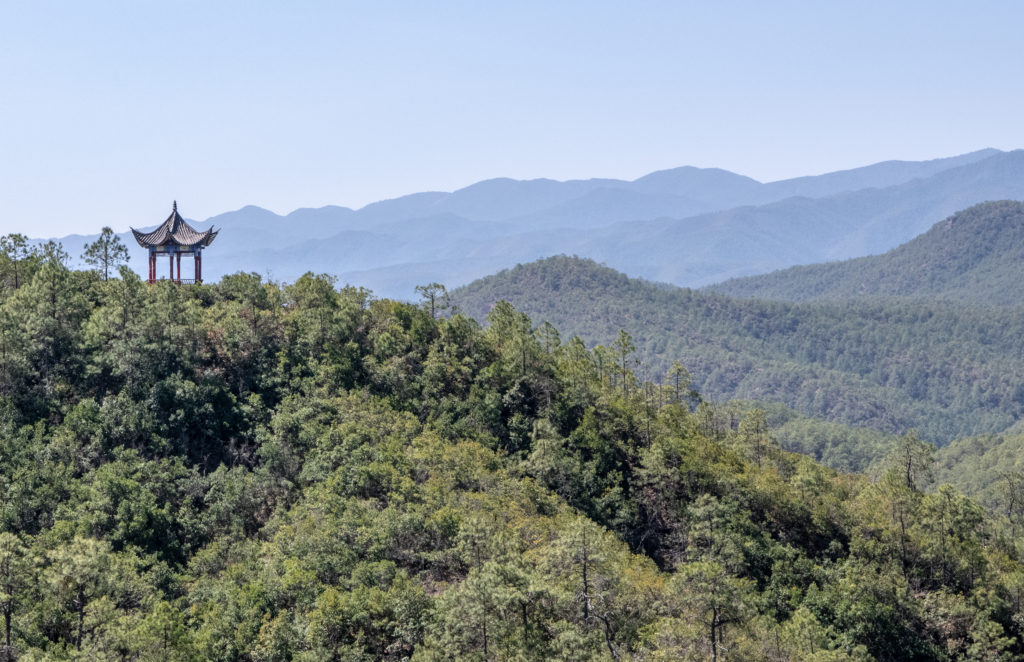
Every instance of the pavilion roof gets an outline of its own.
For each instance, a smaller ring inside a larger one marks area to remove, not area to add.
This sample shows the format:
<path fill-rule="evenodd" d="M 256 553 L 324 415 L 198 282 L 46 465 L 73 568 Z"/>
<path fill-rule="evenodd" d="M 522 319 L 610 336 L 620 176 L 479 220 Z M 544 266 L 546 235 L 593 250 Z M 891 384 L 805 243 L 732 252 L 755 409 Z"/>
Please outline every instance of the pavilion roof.
<path fill-rule="evenodd" d="M 151 232 L 145 233 L 131 228 L 133 234 L 139 245 L 145 248 L 150 248 L 173 244 L 185 247 L 208 246 L 219 233 L 211 228 L 204 231 L 198 231 L 186 222 L 180 215 L 175 201 L 173 205 L 172 213 L 161 225 Z"/>

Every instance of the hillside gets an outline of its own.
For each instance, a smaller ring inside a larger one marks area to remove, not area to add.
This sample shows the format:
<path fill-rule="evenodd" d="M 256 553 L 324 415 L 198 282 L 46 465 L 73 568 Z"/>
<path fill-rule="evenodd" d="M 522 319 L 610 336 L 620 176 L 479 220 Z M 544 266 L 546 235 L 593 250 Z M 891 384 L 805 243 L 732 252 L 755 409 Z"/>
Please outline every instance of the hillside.
<path fill-rule="evenodd" d="M 283 286 L 244 273 L 201 286 L 145 285 L 128 270 L 105 282 L 95 272 L 70 271 L 55 251 L 0 264 L 0 622 L 0 657 L 6 660 L 252 660 L 718 660 L 853 662 L 1008 660 L 1024 655 L 1023 545 L 1017 536 L 1019 518 L 995 517 L 952 488 L 925 489 L 931 448 L 910 436 L 900 438 L 877 481 L 836 472 L 773 446 L 762 412 L 725 412 L 678 384 L 659 386 L 630 370 L 628 343 L 613 356 L 565 341 L 504 303 L 490 311 L 487 329 L 460 315 L 436 320 L 423 306 L 378 299 L 312 275 Z"/>
<path fill-rule="evenodd" d="M 678 359 L 692 372 L 695 385 L 713 399 L 771 400 L 783 403 L 804 415 L 898 434 L 916 427 L 926 439 L 942 444 L 961 436 L 1000 432 L 1024 415 L 1024 320 L 1015 311 L 932 302 L 866 302 L 854 304 L 795 304 L 738 299 L 633 279 L 586 259 L 558 257 L 515 267 L 456 290 L 452 299 L 470 315 L 483 320 L 493 303 L 505 299 L 537 320 L 548 320 L 564 333 L 579 336 L 589 344 L 612 344 L 622 329 L 631 334 L 644 366 L 639 370 L 655 379 L 664 373 Z"/>
<path fill-rule="evenodd" d="M 342 207 L 297 210 L 283 217 L 252 206 L 201 221 L 223 229 L 203 268 L 210 279 L 244 270 L 290 281 L 308 271 L 336 274 L 342 280 L 390 296 L 411 299 L 416 285 L 439 281 L 454 287 L 504 268 L 559 253 L 585 255 L 635 276 L 694 287 L 820 260 L 848 258 L 887 250 L 917 235 L 938 220 L 975 202 L 1024 196 L 1024 152 L 983 151 L 925 162 L 887 162 L 852 170 L 766 183 L 720 169 L 685 167 L 651 173 L 633 181 L 598 179 L 564 181 L 492 179 L 452 192 L 425 192 L 377 202 L 355 210 Z M 63 240 L 73 256 L 89 238 L 75 236 Z M 145 257 L 125 235 L 133 251 L 133 266 L 145 273 Z M 163 219 L 136 220 L 137 228 Z M 182 200 L 182 212 L 188 214 L 187 200 Z"/>
<path fill-rule="evenodd" d="M 792 301 L 840 300 L 867 297 L 897 297 L 926 296 L 943 300 L 978 302 L 1001 306 L 1024 305 L 1024 294 L 1020 287 L 1020 265 L 1024 263 L 1024 202 L 1003 201 L 983 203 L 957 213 L 934 225 L 929 231 L 886 253 L 842 262 L 796 267 L 760 276 L 731 280 L 711 286 L 709 290 L 733 296 Z"/>
<path fill-rule="evenodd" d="M 971 495 L 985 505 L 999 513 L 1012 514 L 1024 513 L 1024 434 L 1010 431 L 1003 434 L 979 436 L 960 439 L 942 449 L 938 456 L 936 476 L 937 481 L 954 485 L 960 490 Z"/>

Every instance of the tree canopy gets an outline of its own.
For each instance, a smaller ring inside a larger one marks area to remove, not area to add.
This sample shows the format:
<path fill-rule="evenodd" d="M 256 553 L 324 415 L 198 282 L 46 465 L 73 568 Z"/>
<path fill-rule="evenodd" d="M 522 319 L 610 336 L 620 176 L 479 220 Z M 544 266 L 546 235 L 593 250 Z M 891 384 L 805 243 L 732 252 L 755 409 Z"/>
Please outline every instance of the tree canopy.
<path fill-rule="evenodd" d="M 658 373 L 634 362 L 635 335 L 593 350 L 501 301 L 482 325 L 464 315 L 436 316 L 422 306 L 381 299 L 313 273 L 284 286 L 241 272 L 210 285 L 144 284 L 127 268 L 106 281 L 94 271 L 72 271 L 54 253 L 30 263 L 18 256 L 19 282 L 5 278 L 0 307 L 0 610 L 3 657 L 28 660 L 529 660 L 1011 660 L 1024 655 L 1023 550 L 1011 517 L 990 513 L 952 487 L 927 484 L 928 446 L 909 436 L 875 478 L 840 473 L 774 444 L 770 411 L 719 406 L 695 391 L 682 364 Z"/>
<path fill-rule="evenodd" d="M 565 336 L 579 335 L 587 346 L 612 346 L 625 329 L 636 349 L 634 356 L 652 377 L 665 374 L 675 360 L 687 367 L 694 387 L 711 400 L 767 401 L 784 405 L 804 416 L 899 436 L 916 428 L 924 439 L 943 445 L 959 437 L 999 433 L 1024 416 L 1024 319 L 1017 309 L 927 300 L 872 299 L 798 304 L 734 298 L 634 279 L 588 260 L 561 256 L 515 267 L 452 292 L 452 301 L 468 314 L 481 321 L 496 301 L 507 300 L 534 319 L 550 321 Z"/>

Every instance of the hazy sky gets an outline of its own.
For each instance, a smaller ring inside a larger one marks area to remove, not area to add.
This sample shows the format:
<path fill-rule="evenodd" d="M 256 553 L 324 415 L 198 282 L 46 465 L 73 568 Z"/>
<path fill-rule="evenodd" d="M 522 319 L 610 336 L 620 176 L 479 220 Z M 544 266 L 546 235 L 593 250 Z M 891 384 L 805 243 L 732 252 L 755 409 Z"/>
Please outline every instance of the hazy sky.
<path fill-rule="evenodd" d="M 657 169 L 686 165 L 723 167 L 764 181 L 851 167 L 893 158 L 919 160 L 992 147 L 1012 149 L 1024 146 L 1023 2 L 551 2 L 147 2 L 63 2 L 0 0 L 0 231 L 46 236 L 160 222 L 176 197 L 184 215 L 199 219 L 253 203 L 283 214 L 301 206 L 353 205 L 422 190 L 451 190 L 489 177 L 634 178 Z"/>

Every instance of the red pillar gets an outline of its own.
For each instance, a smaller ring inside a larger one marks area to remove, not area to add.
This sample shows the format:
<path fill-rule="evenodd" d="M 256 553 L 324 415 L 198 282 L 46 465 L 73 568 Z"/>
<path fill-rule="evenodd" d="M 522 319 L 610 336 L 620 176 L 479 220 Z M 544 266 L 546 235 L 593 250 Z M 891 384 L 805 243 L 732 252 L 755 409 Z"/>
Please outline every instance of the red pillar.
<path fill-rule="evenodd" d="M 176 269 L 177 273 L 177 282 L 180 283 L 181 277 L 181 254 L 177 252 L 177 265 Z"/>
<path fill-rule="evenodd" d="M 155 254 L 151 252 L 149 256 L 149 277 L 148 279 L 150 283 L 154 282 L 156 278 L 156 258 Z"/>
<path fill-rule="evenodd" d="M 173 253 L 168 253 L 169 258 L 170 278 L 173 282 L 174 276 L 174 257 Z"/>
<path fill-rule="evenodd" d="M 201 252 L 197 250 L 194 254 L 194 277 L 196 284 L 201 283 L 202 278 L 201 273 Z"/>

